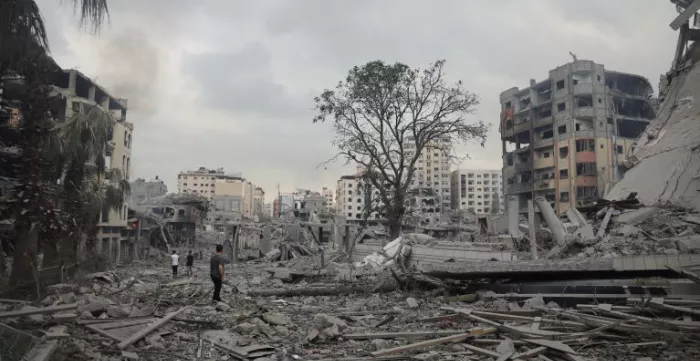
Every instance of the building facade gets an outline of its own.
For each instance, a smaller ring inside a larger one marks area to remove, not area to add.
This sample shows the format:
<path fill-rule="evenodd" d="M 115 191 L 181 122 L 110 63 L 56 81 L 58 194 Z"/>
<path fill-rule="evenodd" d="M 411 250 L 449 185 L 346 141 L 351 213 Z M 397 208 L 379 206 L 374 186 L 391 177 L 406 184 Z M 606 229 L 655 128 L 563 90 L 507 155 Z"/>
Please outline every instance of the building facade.
<path fill-rule="evenodd" d="M 449 138 L 444 138 L 429 144 L 424 147 L 420 154 L 416 163 L 413 177 L 410 188 L 415 190 L 431 188 L 440 201 L 434 208 L 437 213 L 447 212 L 451 209 L 450 158 L 452 150 L 452 146 Z M 415 144 L 408 141 L 406 153 L 407 157 L 412 157 L 415 153 Z"/>
<path fill-rule="evenodd" d="M 502 171 L 495 169 L 460 169 L 452 172 L 451 179 L 451 193 L 452 197 L 451 201 L 452 209 L 459 210 L 464 210 L 479 216 L 491 214 L 500 214 L 504 212 L 505 208 L 505 203 L 503 199 L 503 194 Z"/>
<path fill-rule="evenodd" d="M 129 181 L 132 158 L 131 150 L 134 127 L 126 118 L 128 106 L 127 100 L 112 96 L 103 88 L 95 82 L 76 69 L 64 70 L 62 75 L 54 86 L 54 90 L 58 92 L 65 103 L 65 118 L 77 113 L 86 113 L 95 108 L 109 115 L 112 123 L 111 139 L 106 150 L 105 163 L 107 168 L 120 170 L 124 178 Z M 119 261 L 125 255 L 133 251 L 127 249 L 126 235 L 128 214 L 128 199 L 125 199 L 124 205 L 119 210 L 109 209 L 103 211 L 100 217 L 97 248 L 98 252 L 109 254 L 111 259 Z"/>
<path fill-rule="evenodd" d="M 545 197 L 559 214 L 565 212 L 569 207 L 603 195 L 604 189 L 620 179 L 625 170 L 624 161 L 632 152 L 635 141 L 654 117 L 657 108 L 651 84 L 642 76 L 606 70 L 603 65 L 586 60 L 576 60 L 550 71 L 547 79 L 540 82 L 530 80 L 530 86 L 524 89 L 512 88 L 500 93 L 501 113 L 500 129 L 503 151 L 503 170 L 506 198 L 513 197 L 518 200 L 520 212 L 527 212 L 527 200 L 539 196 Z"/>
<path fill-rule="evenodd" d="M 343 176 L 337 181 L 335 214 L 345 217 L 349 221 L 358 221 L 363 220 L 366 212 L 370 213 L 366 215 L 368 220 L 377 220 L 377 212 L 372 210 L 379 205 L 379 200 L 378 191 L 369 183 L 363 182 L 361 174 Z"/>
<path fill-rule="evenodd" d="M 139 204 L 151 203 L 155 199 L 163 197 L 167 194 L 167 187 L 163 181 L 156 176 L 155 179 L 148 181 L 142 178 L 137 179 L 130 183 L 130 199 L 129 204 L 132 208 Z"/>
<path fill-rule="evenodd" d="M 238 173 L 225 173 L 221 167 L 215 170 L 201 167 L 197 170 L 180 172 L 178 175 L 178 190 L 180 194 L 195 194 L 213 200 L 217 197 L 240 197 L 241 201 L 241 216 L 245 219 L 252 219 L 255 215 L 259 216 L 262 215 L 265 194 L 262 188 L 258 187 Z M 215 205 L 213 211 L 218 210 Z M 227 211 L 222 209 L 218 211 Z"/>
<path fill-rule="evenodd" d="M 321 192 L 322 193 L 320 194 L 326 198 L 326 206 L 328 210 L 332 213 L 334 213 L 335 207 L 335 191 L 331 188 L 327 187 L 323 187 Z"/>

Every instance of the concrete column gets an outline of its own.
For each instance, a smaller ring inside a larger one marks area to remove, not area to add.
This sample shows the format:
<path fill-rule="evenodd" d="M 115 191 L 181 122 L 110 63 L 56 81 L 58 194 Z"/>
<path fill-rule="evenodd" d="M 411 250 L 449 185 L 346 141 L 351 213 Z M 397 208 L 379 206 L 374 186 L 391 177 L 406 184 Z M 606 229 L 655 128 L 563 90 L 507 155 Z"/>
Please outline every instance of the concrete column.
<path fill-rule="evenodd" d="M 528 236 L 530 244 L 531 250 L 532 255 L 535 260 L 539 258 L 536 245 L 536 235 L 535 214 L 534 205 L 532 200 L 528 200 L 528 231 L 529 235 Z"/>
<path fill-rule="evenodd" d="M 543 217 L 548 227 L 552 233 L 554 238 L 558 245 L 562 246 L 566 244 L 566 235 L 567 233 L 564 226 L 551 207 L 548 201 L 543 197 L 540 196 L 535 198 L 535 202 Z"/>
<path fill-rule="evenodd" d="M 121 260 L 121 256 L 122 240 L 121 240 L 117 238 L 116 241 L 116 245 L 117 245 L 116 249 L 115 262 L 120 262 Z"/>
<path fill-rule="evenodd" d="M 507 211 L 508 221 L 508 229 L 509 233 L 512 237 L 519 238 L 521 237 L 521 233 L 518 227 L 519 223 L 519 202 L 517 196 L 509 196 L 508 199 Z"/>
<path fill-rule="evenodd" d="M 88 97 L 89 100 L 94 101 L 95 101 L 96 88 L 95 85 L 91 85 L 89 88 Z"/>
<path fill-rule="evenodd" d="M 114 260 L 113 257 L 113 240 L 110 236 L 110 238 L 108 238 L 108 247 L 107 256 L 110 262 Z"/>
<path fill-rule="evenodd" d="M 75 70 L 71 70 L 69 73 L 69 83 L 68 88 L 74 95 L 76 90 L 77 76 L 77 71 Z"/>

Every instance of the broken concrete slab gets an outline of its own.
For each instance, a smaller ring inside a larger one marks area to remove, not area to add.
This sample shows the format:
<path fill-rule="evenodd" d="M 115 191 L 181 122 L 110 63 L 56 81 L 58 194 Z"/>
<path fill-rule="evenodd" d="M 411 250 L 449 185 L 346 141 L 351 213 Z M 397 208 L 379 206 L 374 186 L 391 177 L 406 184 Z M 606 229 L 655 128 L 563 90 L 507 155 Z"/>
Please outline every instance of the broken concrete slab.
<path fill-rule="evenodd" d="M 652 217 L 659 212 L 659 208 L 655 207 L 646 207 L 635 210 L 622 213 L 617 217 L 617 223 L 622 223 L 634 226 Z"/>
<path fill-rule="evenodd" d="M 406 303 L 407 302 L 409 308 L 418 308 L 419 306 L 418 302 L 415 299 L 415 298 L 410 297 L 406 299 Z"/>
<path fill-rule="evenodd" d="M 677 246 L 679 251 L 683 253 L 687 253 L 696 254 L 700 253 L 700 235 L 692 235 L 692 236 L 676 239 Z"/>

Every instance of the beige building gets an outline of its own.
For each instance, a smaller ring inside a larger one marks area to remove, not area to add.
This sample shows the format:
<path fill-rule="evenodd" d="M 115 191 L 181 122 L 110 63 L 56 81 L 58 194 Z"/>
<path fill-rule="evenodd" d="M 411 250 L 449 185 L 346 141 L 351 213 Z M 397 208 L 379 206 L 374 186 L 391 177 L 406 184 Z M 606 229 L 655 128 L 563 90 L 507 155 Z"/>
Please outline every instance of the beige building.
<path fill-rule="evenodd" d="M 428 188 L 433 189 L 435 195 L 439 197 L 440 202 L 434 206 L 437 213 L 446 212 L 451 209 L 451 188 L 450 157 L 452 149 L 451 143 L 449 137 L 425 146 L 416 162 L 414 176 L 410 188 L 415 190 Z M 408 142 L 407 147 L 407 156 L 411 158 L 416 150 L 412 148 L 415 144 Z"/>
<path fill-rule="evenodd" d="M 505 203 L 503 199 L 503 194 L 502 173 L 501 169 L 460 169 L 452 172 L 452 208 L 456 210 L 465 210 L 476 215 L 500 214 L 505 211 Z"/>
<path fill-rule="evenodd" d="M 106 166 L 110 169 L 120 169 L 124 177 L 128 180 L 130 176 L 132 157 L 131 150 L 134 125 L 126 121 L 127 105 L 127 100 L 114 97 L 99 85 L 77 70 L 71 70 L 65 70 L 54 88 L 65 102 L 65 116 L 69 117 L 76 113 L 86 112 L 95 107 L 110 115 L 113 125 L 111 136 L 106 155 Z M 125 258 L 134 252 L 129 246 L 121 232 L 127 227 L 128 209 L 126 198 L 124 204 L 120 210 L 105 210 L 100 216 L 97 251 L 109 255 L 110 259 L 118 261 Z"/>
<path fill-rule="evenodd" d="M 231 174 L 224 173 L 223 168 L 213 170 L 202 167 L 193 171 L 185 171 L 178 174 L 178 190 L 180 194 L 196 194 L 207 198 L 211 201 L 216 197 L 241 197 L 240 209 L 235 211 L 239 212 L 243 218 L 252 219 L 254 215 L 261 215 L 263 211 L 264 197 L 264 190 L 260 187 L 256 186 L 245 178 L 239 173 Z"/>
<path fill-rule="evenodd" d="M 336 193 L 335 214 L 345 217 L 349 221 L 359 221 L 363 219 L 364 213 L 368 210 L 366 204 L 372 204 L 372 209 L 378 205 L 378 192 L 371 184 L 367 184 L 362 181 L 360 174 L 342 176 L 337 182 Z M 377 219 L 377 212 L 371 212 L 367 219 L 372 220 Z"/>

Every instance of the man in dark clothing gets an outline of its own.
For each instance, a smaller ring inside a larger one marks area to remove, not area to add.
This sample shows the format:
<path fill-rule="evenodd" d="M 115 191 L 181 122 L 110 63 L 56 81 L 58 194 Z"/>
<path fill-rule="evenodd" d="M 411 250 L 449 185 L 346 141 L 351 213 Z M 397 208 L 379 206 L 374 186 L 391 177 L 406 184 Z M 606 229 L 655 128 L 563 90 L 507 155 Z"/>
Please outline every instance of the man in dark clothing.
<path fill-rule="evenodd" d="M 213 255 L 210 260 L 210 275 L 212 280 L 214 284 L 213 302 L 221 302 L 220 293 L 224 279 L 224 265 L 230 263 L 229 261 L 223 253 L 223 246 L 219 244 L 216 247 L 216 254 Z"/>
<path fill-rule="evenodd" d="M 192 271 L 194 258 L 191 249 L 188 254 L 186 259 L 187 273 L 190 277 L 191 276 L 193 275 L 193 269 Z"/>

